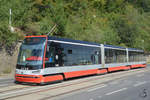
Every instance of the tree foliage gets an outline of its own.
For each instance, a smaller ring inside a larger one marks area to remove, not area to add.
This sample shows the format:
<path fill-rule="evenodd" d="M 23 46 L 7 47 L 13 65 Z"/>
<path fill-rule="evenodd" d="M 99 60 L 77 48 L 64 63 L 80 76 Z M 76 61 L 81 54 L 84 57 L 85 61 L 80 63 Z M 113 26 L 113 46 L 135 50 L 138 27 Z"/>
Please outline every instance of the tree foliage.
<path fill-rule="evenodd" d="M 14 0 L 0 0 L 0 45 L 5 46 L 12 45 L 16 40 L 20 39 L 19 33 L 15 35 L 9 31 L 8 25 L 9 15 L 9 9 L 12 8 L 12 26 L 21 30 L 24 35 L 31 35 L 31 34 L 35 35 L 44 34 L 48 33 L 53 26 L 57 25 L 55 31 L 50 36 L 55 36 L 75 39 L 88 41 L 107 44 L 124 46 L 127 47 L 131 47 L 144 49 L 150 52 L 150 45 L 149 47 L 150 37 L 150 1 L 148 0 Z"/>

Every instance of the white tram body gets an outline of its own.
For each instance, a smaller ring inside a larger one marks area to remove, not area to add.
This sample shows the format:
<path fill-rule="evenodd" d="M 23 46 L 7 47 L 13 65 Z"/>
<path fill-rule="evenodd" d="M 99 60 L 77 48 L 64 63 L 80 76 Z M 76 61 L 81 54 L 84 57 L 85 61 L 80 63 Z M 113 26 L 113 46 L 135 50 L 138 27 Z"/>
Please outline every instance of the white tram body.
<path fill-rule="evenodd" d="M 110 72 L 123 70 L 127 70 L 135 68 L 141 68 L 146 67 L 146 62 L 144 56 L 144 51 L 142 50 L 131 48 L 127 48 L 109 45 L 105 45 L 96 43 L 94 43 L 83 41 L 67 39 L 62 38 L 50 37 L 44 35 L 42 36 L 26 36 L 20 48 L 20 50 L 16 67 L 15 80 L 17 82 L 34 83 L 41 84 L 58 81 L 61 81 L 65 79 L 82 76 L 96 74 L 102 74 Z"/>

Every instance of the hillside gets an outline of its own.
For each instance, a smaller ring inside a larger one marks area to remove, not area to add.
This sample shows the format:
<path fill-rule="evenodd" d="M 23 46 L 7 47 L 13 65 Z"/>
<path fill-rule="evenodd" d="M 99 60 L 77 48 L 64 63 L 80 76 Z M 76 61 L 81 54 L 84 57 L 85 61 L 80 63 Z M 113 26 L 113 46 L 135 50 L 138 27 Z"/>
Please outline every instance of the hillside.
<path fill-rule="evenodd" d="M 15 46 L 17 41 L 23 38 L 24 35 L 40 35 L 48 33 L 53 26 L 57 25 L 55 30 L 49 35 L 80 40 L 95 42 L 114 45 L 137 48 L 147 50 L 145 51 L 150 51 L 150 44 L 149 46 L 150 40 L 150 0 L 0 0 L 0 49 L 5 48 L 11 55 L 11 51 Z M 12 10 L 12 26 L 17 30 L 13 33 L 9 31 L 9 11 L 10 7 Z"/>

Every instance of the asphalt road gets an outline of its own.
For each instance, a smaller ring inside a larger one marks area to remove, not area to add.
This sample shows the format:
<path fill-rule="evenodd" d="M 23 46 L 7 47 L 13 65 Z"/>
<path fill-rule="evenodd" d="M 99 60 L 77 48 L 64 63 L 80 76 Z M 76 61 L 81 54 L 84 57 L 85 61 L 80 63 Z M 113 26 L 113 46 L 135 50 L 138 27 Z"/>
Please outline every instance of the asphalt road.
<path fill-rule="evenodd" d="M 36 100 L 150 100 L 150 76 L 149 78 L 150 72 L 150 66 L 147 66 L 147 68 L 142 68 L 125 71 L 116 72 L 103 75 L 96 75 L 88 77 L 80 78 L 77 79 L 64 81 L 60 83 L 53 84 L 42 86 L 38 86 L 22 84 L 14 84 L 14 79 L 10 77 L 0 77 L 0 100 L 25 100 L 29 99 Z"/>
<path fill-rule="evenodd" d="M 122 79 L 116 80 L 110 81 L 112 82 L 107 82 L 98 86 L 94 87 L 84 90 L 81 92 L 76 93 L 69 95 L 63 97 L 56 100 L 150 100 L 150 72 L 146 72 L 144 73 L 139 74 L 132 76 L 126 77 Z"/>

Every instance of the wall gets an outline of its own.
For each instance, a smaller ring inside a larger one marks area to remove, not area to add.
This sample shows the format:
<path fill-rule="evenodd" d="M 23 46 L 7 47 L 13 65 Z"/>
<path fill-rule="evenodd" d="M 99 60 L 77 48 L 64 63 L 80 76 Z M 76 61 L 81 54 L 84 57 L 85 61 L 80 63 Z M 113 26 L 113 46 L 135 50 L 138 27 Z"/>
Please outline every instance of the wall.
<path fill-rule="evenodd" d="M 19 51 L 20 44 L 19 42 L 15 49 L 14 54 L 12 56 L 8 55 L 4 49 L 3 48 L 0 52 L 0 75 L 5 74 L 11 73 L 13 75 L 15 71 L 15 68 L 17 60 L 18 53 Z"/>

